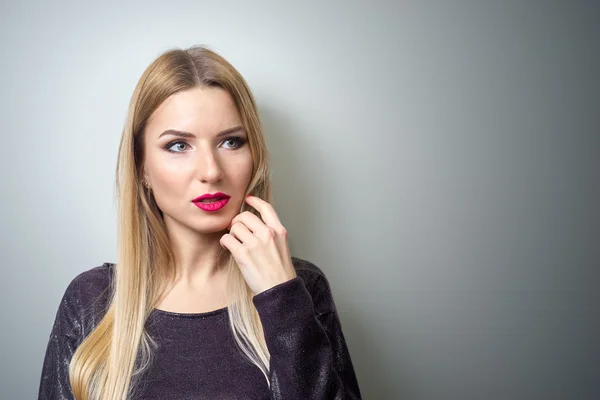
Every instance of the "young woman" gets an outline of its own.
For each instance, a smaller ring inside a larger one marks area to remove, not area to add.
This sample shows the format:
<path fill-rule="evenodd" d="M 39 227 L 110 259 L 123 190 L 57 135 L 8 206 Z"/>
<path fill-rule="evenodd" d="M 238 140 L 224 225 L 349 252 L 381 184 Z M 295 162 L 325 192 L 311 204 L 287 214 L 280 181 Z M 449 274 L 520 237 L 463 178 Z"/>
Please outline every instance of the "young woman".
<path fill-rule="evenodd" d="M 66 290 L 57 313 L 46 352 L 39 391 L 39 399 L 115 400 L 136 399 L 361 399 L 359 388 L 326 275 L 313 263 L 290 255 L 286 230 L 272 206 L 269 162 L 255 101 L 243 77 L 223 57 L 203 46 L 165 51 L 145 70 L 133 94 L 119 149 L 116 182 L 118 205 L 118 261 L 89 269 L 75 277 Z"/>

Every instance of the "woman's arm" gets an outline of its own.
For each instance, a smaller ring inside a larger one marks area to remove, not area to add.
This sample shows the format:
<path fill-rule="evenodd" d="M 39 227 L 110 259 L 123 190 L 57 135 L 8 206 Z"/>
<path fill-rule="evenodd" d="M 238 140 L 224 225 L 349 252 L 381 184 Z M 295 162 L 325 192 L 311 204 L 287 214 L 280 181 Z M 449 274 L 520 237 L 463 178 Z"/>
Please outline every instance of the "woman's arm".
<path fill-rule="evenodd" d="M 360 391 L 329 284 L 324 274 L 320 273 L 310 286 L 310 291 L 302 278 L 298 277 L 256 295 L 253 299 L 261 320 L 270 356 L 270 368 L 271 398 L 288 400 L 299 399 L 330 400 L 361 399 Z"/>

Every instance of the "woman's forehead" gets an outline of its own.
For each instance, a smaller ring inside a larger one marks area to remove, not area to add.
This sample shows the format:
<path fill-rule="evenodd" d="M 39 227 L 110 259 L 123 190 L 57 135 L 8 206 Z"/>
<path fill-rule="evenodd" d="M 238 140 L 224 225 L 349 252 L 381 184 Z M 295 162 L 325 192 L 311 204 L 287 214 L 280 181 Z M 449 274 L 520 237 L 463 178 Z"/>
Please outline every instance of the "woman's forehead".
<path fill-rule="evenodd" d="M 241 124 L 239 113 L 229 93 L 223 89 L 202 87 L 190 89 L 173 94 L 162 103 L 152 114 L 147 123 L 147 135 L 157 138 L 166 130 L 171 129 L 193 133 L 196 137 L 212 136 L 224 130 Z"/>

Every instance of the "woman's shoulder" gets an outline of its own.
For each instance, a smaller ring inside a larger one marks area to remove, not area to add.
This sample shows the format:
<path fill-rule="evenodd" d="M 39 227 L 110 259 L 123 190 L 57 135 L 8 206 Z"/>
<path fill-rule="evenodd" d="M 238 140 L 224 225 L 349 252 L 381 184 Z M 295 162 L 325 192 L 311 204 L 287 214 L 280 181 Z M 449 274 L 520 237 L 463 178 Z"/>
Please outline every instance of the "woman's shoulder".
<path fill-rule="evenodd" d="M 68 286 L 65 295 L 75 296 L 82 301 L 86 298 L 95 298 L 102 294 L 110 290 L 111 283 L 114 264 L 106 262 L 101 265 L 93 267 L 77 274 L 71 281 Z"/>
<path fill-rule="evenodd" d="M 89 330 L 93 328 L 103 316 L 107 308 L 111 292 L 111 287 L 112 269 L 114 264 L 106 262 L 101 265 L 90 268 L 79 273 L 73 278 L 72 278 L 65 291 L 60 304 L 57 317 L 60 317 L 65 327 L 77 328 L 78 332 L 78 336 L 87 334 Z"/>
<path fill-rule="evenodd" d="M 316 310 L 320 314 L 325 314 L 336 311 L 336 307 L 328 278 L 320 267 L 308 260 L 292 256 L 292 261 L 298 277 L 302 279 L 313 300 Z"/>
<path fill-rule="evenodd" d="M 321 276 L 325 277 L 325 275 L 321 268 L 316 265 L 310 261 L 298 257 L 292 256 L 291 259 L 296 272 L 301 278 L 309 280 L 314 280 Z"/>

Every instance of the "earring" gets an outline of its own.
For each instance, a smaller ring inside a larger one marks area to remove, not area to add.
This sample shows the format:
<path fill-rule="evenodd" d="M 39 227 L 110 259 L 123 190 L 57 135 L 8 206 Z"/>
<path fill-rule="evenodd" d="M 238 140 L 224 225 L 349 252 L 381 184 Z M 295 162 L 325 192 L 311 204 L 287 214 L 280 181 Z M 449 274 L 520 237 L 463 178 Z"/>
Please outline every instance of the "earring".
<path fill-rule="evenodd" d="M 150 186 L 146 180 L 144 179 L 143 178 L 142 183 L 145 187 L 150 188 Z"/>

